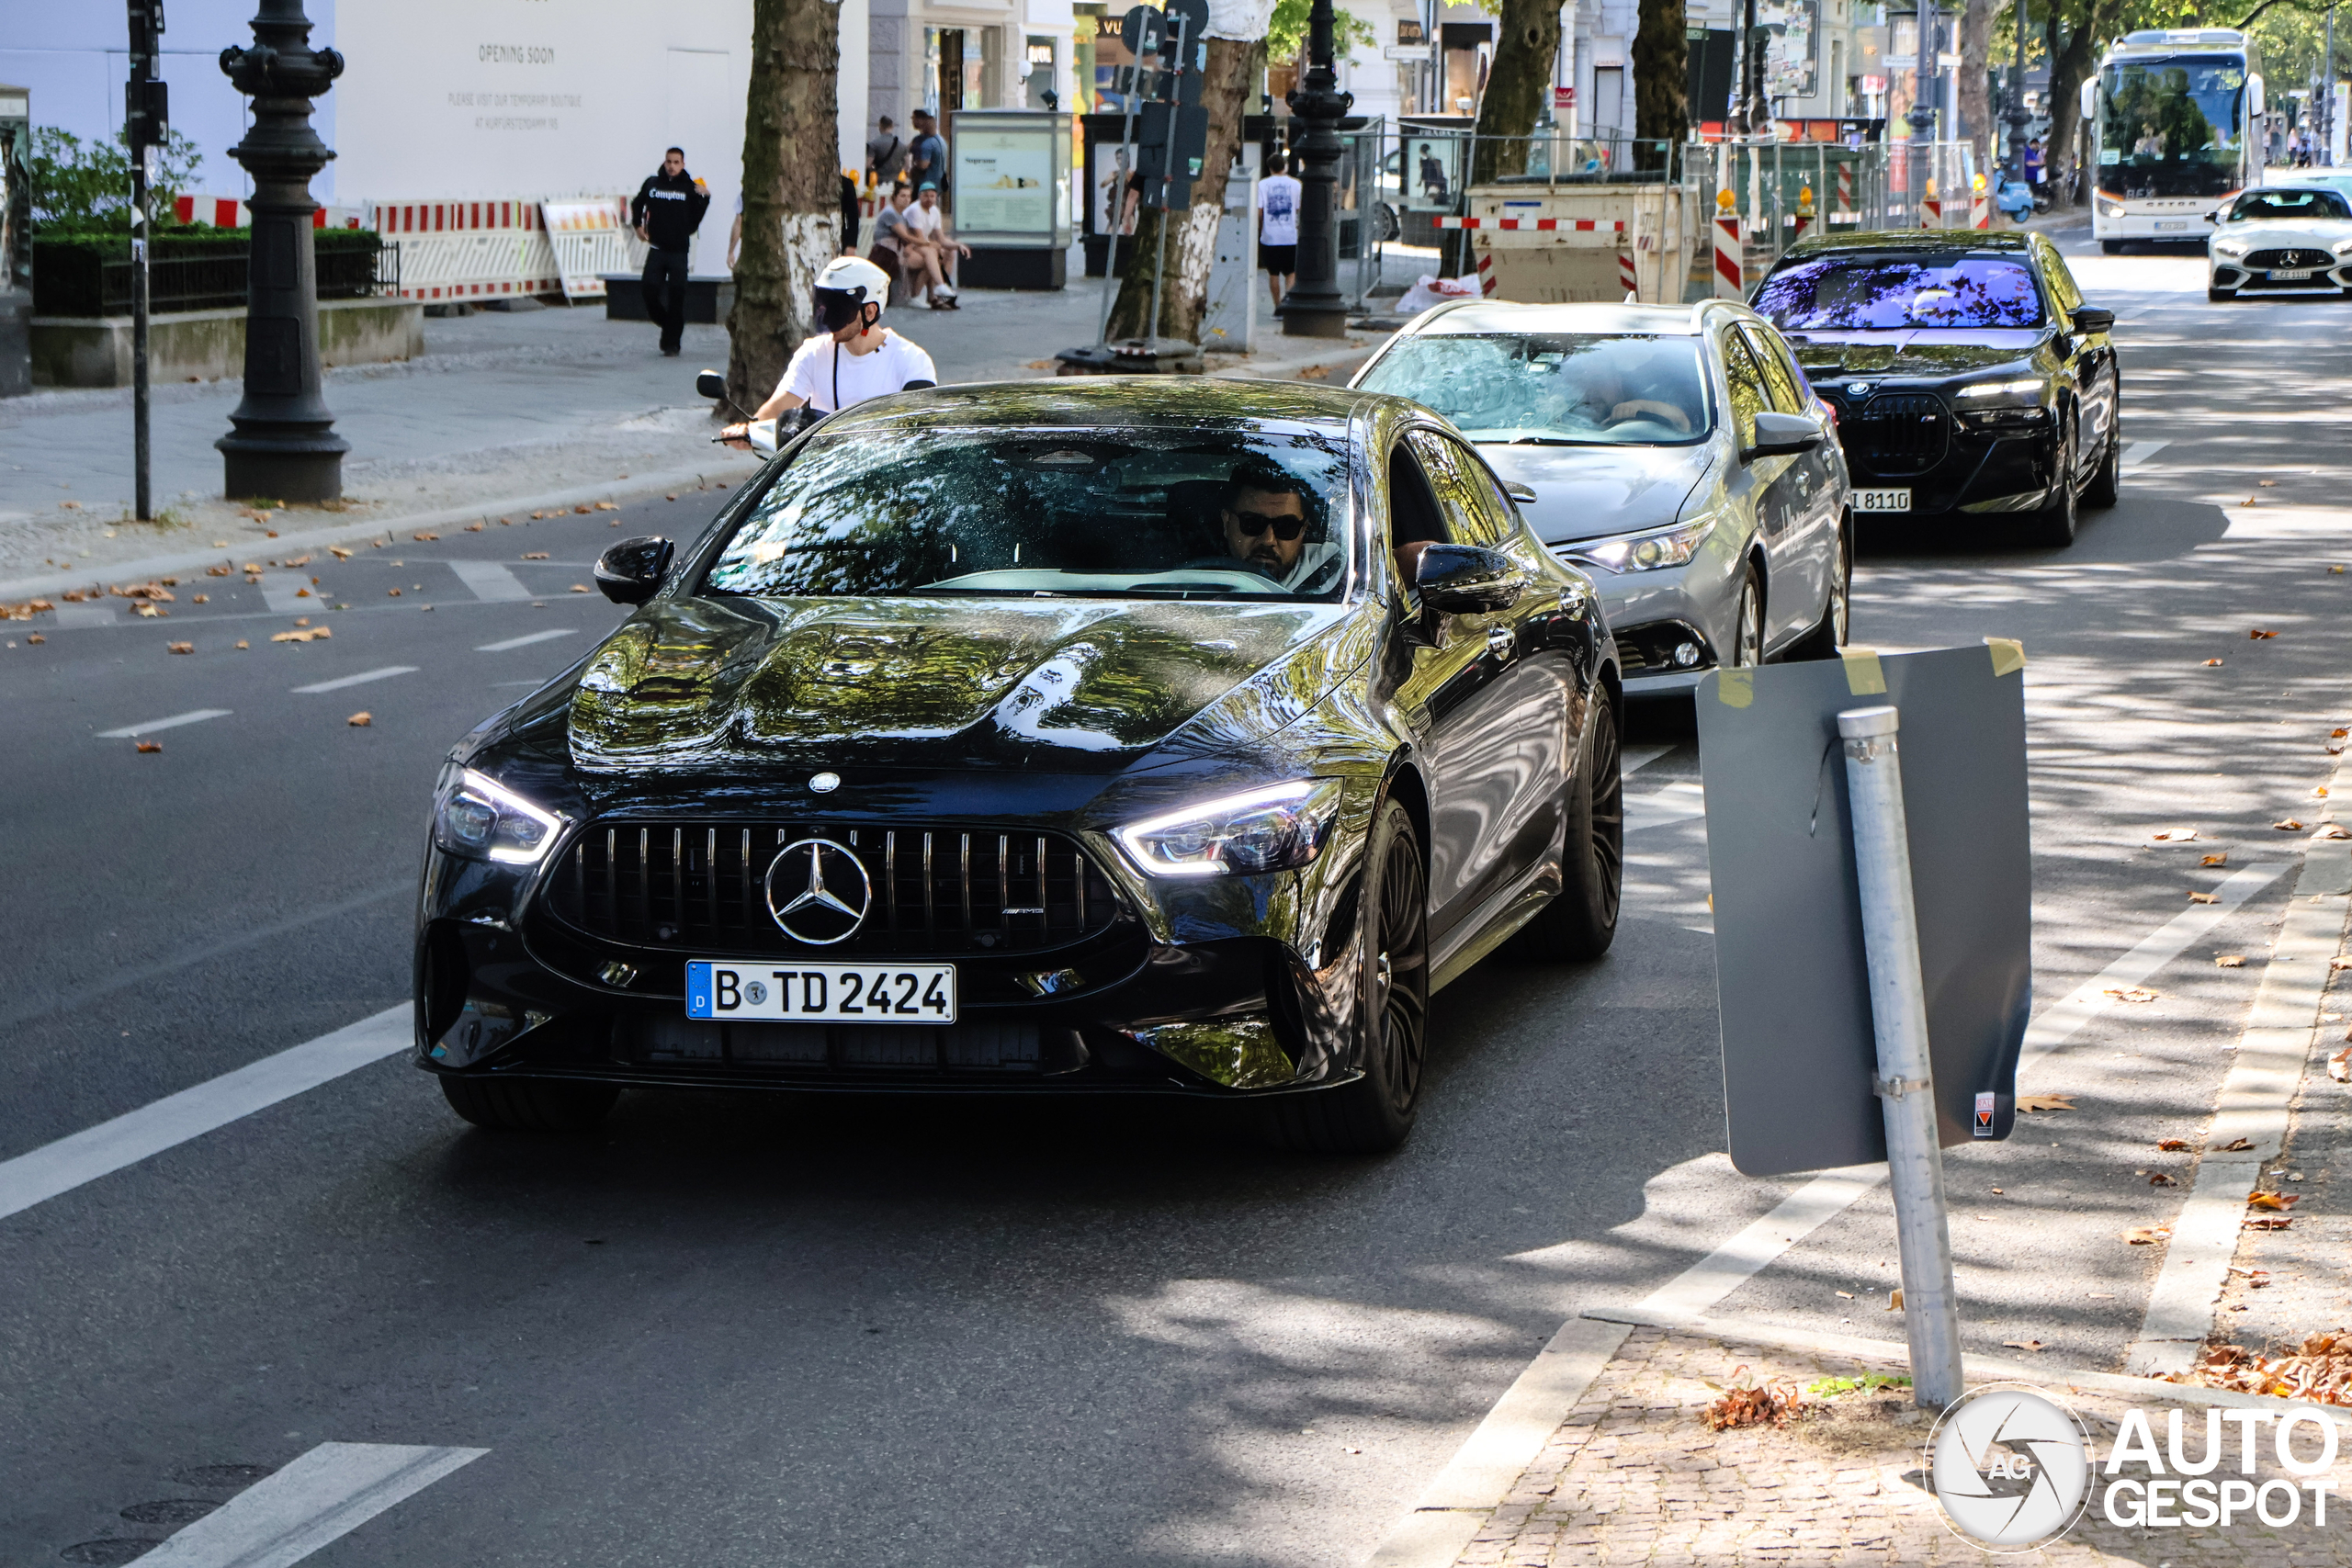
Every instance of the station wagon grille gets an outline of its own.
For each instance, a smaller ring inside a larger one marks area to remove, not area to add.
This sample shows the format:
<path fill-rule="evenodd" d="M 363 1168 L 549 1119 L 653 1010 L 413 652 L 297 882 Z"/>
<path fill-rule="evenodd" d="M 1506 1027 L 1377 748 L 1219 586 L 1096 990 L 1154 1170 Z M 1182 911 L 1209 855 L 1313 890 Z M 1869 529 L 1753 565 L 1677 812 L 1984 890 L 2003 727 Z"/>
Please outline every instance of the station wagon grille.
<path fill-rule="evenodd" d="M 1114 887 L 1074 840 L 1057 833 L 916 824 L 892 827 L 772 821 L 610 821 L 594 823 L 568 848 L 552 880 L 550 901 L 557 917 L 582 932 L 631 945 L 703 953 L 813 952 L 842 955 L 1019 953 L 1065 946 L 1107 930 L 1122 908 Z M 786 936 L 768 911 L 765 874 L 785 846 L 814 837 L 848 846 L 865 868 L 873 890 L 869 912 L 854 937 L 817 950 Z"/>
<path fill-rule="evenodd" d="M 1841 442 L 1849 457 L 1875 476 L 1924 473 L 1942 461 L 1949 445 L 1950 419 L 1939 399 L 1925 394 L 1880 395 L 1845 415 L 1840 423 Z"/>
<path fill-rule="evenodd" d="M 2337 264 L 2337 258 L 2324 251 L 2302 248 L 2277 248 L 2251 252 L 2240 265 L 2253 270 L 2327 269 Z"/>

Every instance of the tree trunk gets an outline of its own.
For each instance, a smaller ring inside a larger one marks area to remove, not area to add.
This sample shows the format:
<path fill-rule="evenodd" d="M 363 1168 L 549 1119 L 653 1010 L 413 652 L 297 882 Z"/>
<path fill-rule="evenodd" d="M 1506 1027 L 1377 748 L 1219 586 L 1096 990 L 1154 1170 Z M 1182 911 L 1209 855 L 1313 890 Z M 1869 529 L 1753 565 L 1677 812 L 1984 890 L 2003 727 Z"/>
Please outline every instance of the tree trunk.
<path fill-rule="evenodd" d="M 1201 101 L 1209 119 L 1202 176 L 1193 183 L 1191 205 L 1181 212 L 1166 213 L 1148 208 L 1140 211 L 1127 266 L 1120 275 L 1120 288 L 1111 314 L 1108 335 L 1113 340 L 1157 335 L 1195 343 L 1205 310 L 1217 228 L 1222 214 L 1227 174 L 1238 158 L 1248 90 L 1263 61 L 1264 41 L 1230 39 L 1209 36 Z M 1158 333 L 1147 332 L 1162 223 L 1169 223 Z"/>
<path fill-rule="evenodd" d="M 1994 0 L 1965 0 L 1958 28 L 1959 79 L 1958 106 L 1967 137 L 1973 146 L 1975 169 L 1985 176 L 1988 189 L 1995 184 L 1987 159 L 1995 140 L 1988 72 Z"/>
<path fill-rule="evenodd" d="M 1473 184 L 1489 182 L 1501 175 L 1523 174 L 1527 166 L 1528 141 L 1550 97 L 1560 40 L 1560 8 L 1556 0 L 1501 0 L 1495 51 L 1474 133 L 1476 151 L 1470 177 Z"/>
<path fill-rule="evenodd" d="M 839 6 L 818 0 L 753 0 L 751 73 L 743 154 L 743 234 L 735 278 L 735 300 L 729 318 L 729 399 L 746 413 L 771 396 L 792 354 L 814 330 L 811 292 L 816 276 L 841 250 L 839 171 L 836 167 Z M 721 409 L 726 419 L 744 415 Z"/>
<path fill-rule="evenodd" d="M 1671 145 L 1682 143 L 1688 130 L 1688 33 L 1684 0 L 1641 0 L 1637 30 L 1633 48 L 1636 118 L 1636 165 L 1644 169 L 1665 169 Z"/>
<path fill-rule="evenodd" d="M 2082 122 L 2077 101 L 2081 83 L 2095 70 L 2098 40 L 2107 36 L 2118 17 L 2119 0 L 2076 0 L 2064 10 L 2072 30 L 2061 39 L 2062 11 L 2054 6 L 2045 25 L 2045 45 L 2052 63 L 2050 106 L 2052 127 L 2045 152 L 2045 177 L 2053 187 L 2053 205 L 2065 200 L 2064 182 L 2076 168 Z M 2085 180 L 2072 194 L 2075 205 L 2088 205 L 2091 181 Z"/>

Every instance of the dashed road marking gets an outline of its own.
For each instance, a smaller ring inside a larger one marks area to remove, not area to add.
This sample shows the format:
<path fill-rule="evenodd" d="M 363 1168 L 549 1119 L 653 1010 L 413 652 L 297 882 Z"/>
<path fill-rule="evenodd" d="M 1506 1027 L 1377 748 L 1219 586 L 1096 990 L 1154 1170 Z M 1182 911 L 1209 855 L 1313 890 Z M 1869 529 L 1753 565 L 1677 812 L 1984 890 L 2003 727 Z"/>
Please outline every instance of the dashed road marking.
<path fill-rule="evenodd" d="M 486 1449 L 330 1442 L 317 1446 L 211 1513 L 179 1530 L 139 1560 L 153 1568 L 288 1568 L 423 1489 L 488 1453 Z"/>
<path fill-rule="evenodd" d="M 119 739 L 135 738 L 175 728 L 229 716 L 233 710 L 204 708 L 187 712 L 167 717 L 98 733 L 99 739 Z"/>
<path fill-rule="evenodd" d="M 501 652 L 574 634 L 574 628 L 562 627 L 545 630 L 477 647 L 475 651 L 487 652 Z"/>
<path fill-rule="evenodd" d="M 454 559 L 446 562 L 464 585 L 480 600 L 497 602 L 526 600 L 533 596 L 507 565 L 496 562 L 467 559 Z"/>
<path fill-rule="evenodd" d="M 417 671 L 417 666 L 389 666 L 344 677 L 289 689 L 296 694 L 306 694 L 326 693 Z"/>

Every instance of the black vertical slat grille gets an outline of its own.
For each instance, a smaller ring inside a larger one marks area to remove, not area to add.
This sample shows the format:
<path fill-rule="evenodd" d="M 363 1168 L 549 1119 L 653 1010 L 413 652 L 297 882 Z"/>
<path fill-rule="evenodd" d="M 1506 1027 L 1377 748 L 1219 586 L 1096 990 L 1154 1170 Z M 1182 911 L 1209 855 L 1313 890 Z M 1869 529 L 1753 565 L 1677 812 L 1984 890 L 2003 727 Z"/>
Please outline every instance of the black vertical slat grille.
<path fill-rule="evenodd" d="M 1948 449 L 1951 419 L 1939 399 L 1925 394 L 1883 394 L 1844 415 L 1840 428 L 1841 444 L 1849 456 L 1875 475 L 1925 472 L 1942 461 Z"/>
<path fill-rule="evenodd" d="M 1058 834 L 912 827 L 852 827 L 836 823 L 625 823 L 601 824 L 582 835 L 563 859 L 549 891 L 552 911 L 564 922 L 592 936 L 636 946 L 703 953 L 790 952 L 810 956 L 1018 953 L 1061 947 L 1102 932 L 1120 915 L 1113 886 L 1077 842 Z M 764 877 L 784 846 L 812 837 L 851 847 L 873 883 L 867 919 L 854 937 L 831 947 L 809 947 L 786 936 L 768 913 Z"/>

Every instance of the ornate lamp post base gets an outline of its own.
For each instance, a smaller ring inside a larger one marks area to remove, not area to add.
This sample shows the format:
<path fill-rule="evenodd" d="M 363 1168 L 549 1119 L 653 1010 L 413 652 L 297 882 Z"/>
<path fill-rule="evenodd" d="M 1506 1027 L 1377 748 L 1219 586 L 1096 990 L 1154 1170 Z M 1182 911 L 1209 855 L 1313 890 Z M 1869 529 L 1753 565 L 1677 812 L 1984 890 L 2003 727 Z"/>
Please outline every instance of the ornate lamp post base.
<path fill-rule="evenodd" d="M 1352 95 L 1338 90 L 1334 57 L 1335 15 L 1331 0 L 1314 0 L 1309 15 L 1308 69 L 1300 85 L 1286 96 L 1301 129 L 1294 137 L 1301 191 L 1296 281 L 1278 309 L 1284 336 L 1339 338 L 1347 334 L 1347 302 L 1338 289 L 1338 226 L 1336 202 L 1339 165 L 1343 151 L 1338 127 L 1352 103 Z"/>
<path fill-rule="evenodd" d="M 311 99 L 324 92 L 344 69 L 343 58 L 332 49 L 311 50 L 301 0 L 259 0 L 253 48 L 223 50 L 220 65 L 240 92 L 252 96 L 254 120 L 243 141 L 230 152 L 254 177 L 243 400 L 231 416 L 233 431 L 214 443 L 224 455 L 224 492 L 230 497 L 317 502 L 341 498 L 340 467 L 349 444 L 333 434 L 333 417 L 323 400 L 319 360 L 315 262 L 310 180 L 333 156 L 311 124 Z"/>

